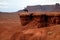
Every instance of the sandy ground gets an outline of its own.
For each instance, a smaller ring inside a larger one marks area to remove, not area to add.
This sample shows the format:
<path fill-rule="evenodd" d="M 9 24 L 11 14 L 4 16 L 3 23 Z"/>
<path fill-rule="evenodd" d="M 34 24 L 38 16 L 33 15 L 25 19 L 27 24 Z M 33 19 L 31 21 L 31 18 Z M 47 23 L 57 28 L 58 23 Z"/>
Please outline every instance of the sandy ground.
<path fill-rule="evenodd" d="M 21 26 L 19 18 L 17 14 L 0 14 L 0 40 L 60 40 L 60 25 L 55 25 L 47 27 L 41 28 L 34 28 L 30 29 L 30 28 L 24 30 L 22 29 L 26 27 Z"/>

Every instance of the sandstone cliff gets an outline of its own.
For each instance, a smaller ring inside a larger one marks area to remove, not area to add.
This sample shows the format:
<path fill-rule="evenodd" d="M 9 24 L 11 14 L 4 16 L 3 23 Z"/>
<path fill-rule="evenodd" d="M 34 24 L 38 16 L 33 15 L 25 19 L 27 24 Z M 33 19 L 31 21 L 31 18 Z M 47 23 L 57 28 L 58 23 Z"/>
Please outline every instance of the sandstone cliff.
<path fill-rule="evenodd" d="M 33 25 L 37 26 L 39 28 L 39 27 L 46 27 L 52 25 L 60 24 L 60 12 L 35 12 L 35 13 L 28 13 L 27 11 L 26 13 L 22 13 L 18 15 L 20 16 L 21 23 L 23 26 L 27 26 L 28 25 L 29 26 L 30 25 L 31 28 Z M 31 24 L 31 25 L 30 24 Z"/>

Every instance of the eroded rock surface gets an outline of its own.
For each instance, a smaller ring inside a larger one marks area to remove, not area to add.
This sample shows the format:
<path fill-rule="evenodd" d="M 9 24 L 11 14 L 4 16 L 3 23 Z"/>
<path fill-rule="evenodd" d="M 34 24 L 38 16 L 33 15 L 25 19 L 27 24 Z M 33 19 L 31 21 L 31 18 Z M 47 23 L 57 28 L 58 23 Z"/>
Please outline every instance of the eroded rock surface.
<path fill-rule="evenodd" d="M 20 15 L 20 19 L 23 26 L 26 26 L 26 25 L 31 24 L 32 25 L 36 23 L 36 24 L 39 24 L 38 27 L 46 27 L 52 25 L 60 24 L 60 15 L 59 12 L 57 12 L 54 14 L 54 12 L 51 12 L 51 14 L 44 13 L 44 14 L 40 13 L 40 15 L 38 13 L 36 13 L 37 15 L 34 15 L 34 13 L 27 13 L 25 15 Z M 27 15 L 28 14 L 28 15 Z M 32 15 L 31 14 L 32 14 Z M 53 14 L 54 14 L 54 15 Z M 33 22 L 34 21 L 34 22 Z M 33 22 L 33 23 L 32 22 Z"/>

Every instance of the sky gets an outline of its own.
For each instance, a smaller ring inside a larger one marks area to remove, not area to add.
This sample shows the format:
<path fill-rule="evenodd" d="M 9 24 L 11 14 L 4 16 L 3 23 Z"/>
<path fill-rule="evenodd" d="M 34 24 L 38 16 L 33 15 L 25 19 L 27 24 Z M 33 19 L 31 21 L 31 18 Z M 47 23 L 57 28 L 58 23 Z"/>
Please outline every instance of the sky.
<path fill-rule="evenodd" d="M 16 12 L 16 11 L 24 9 L 26 6 L 39 5 L 49 5 L 57 3 L 60 3 L 60 0 L 0 0 L 0 12 Z"/>

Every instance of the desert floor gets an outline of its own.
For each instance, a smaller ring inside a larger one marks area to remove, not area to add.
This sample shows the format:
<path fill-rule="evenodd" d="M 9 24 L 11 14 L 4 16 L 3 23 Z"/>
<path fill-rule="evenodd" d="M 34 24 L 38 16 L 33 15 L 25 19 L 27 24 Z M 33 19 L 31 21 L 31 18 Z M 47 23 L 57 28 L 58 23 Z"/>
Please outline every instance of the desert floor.
<path fill-rule="evenodd" d="M 47 27 L 41 28 L 35 28 L 29 29 L 31 28 L 25 29 L 24 28 L 26 27 L 21 26 L 20 20 L 18 14 L 14 13 L 16 14 L 10 14 L 4 13 L 0 13 L 0 40 L 60 40 L 60 25 L 55 25 Z"/>

